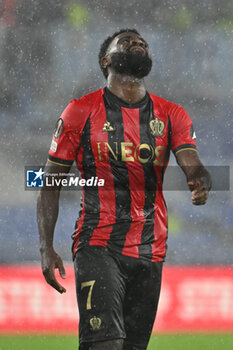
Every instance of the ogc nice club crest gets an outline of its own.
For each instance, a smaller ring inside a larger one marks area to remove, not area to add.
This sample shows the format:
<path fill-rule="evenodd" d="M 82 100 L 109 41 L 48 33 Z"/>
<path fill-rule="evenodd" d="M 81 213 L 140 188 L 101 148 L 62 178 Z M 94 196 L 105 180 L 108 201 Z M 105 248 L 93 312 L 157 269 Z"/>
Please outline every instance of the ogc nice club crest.
<path fill-rule="evenodd" d="M 163 131 L 165 126 L 165 123 L 161 120 L 156 117 L 154 120 L 150 121 L 150 126 L 152 135 L 156 137 L 159 137 L 164 135 Z"/>
<path fill-rule="evenodd" d="M 97 318 L 95 315 L 94 317 L 90 319 L 90 324 L 93 331 L 96 331 L 100 330 L 101 324 L 102 323 L 100 318 Z"/>

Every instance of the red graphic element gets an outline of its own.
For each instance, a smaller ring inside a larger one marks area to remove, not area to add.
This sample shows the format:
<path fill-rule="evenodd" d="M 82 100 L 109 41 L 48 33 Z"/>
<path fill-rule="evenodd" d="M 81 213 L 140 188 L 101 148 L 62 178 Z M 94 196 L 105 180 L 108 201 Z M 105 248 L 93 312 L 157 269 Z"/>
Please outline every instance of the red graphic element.
<path fill-rule="evenodd" d="M 162 289 L 158 312 L 153 331 L 156 333 L 169 332 L 233 332 L 233 267 L 178 267 L 164 266 Z M 45 281 L 39 266 L 0 266 L 0 333 L 77 333 L 79 316 L 77 307 L 74 278 L 73 266 L 66 267 L 67 276 L 66 280 L 62 282 L 67 290 L 67 293 L 61 295 L 50 287 Z"/>

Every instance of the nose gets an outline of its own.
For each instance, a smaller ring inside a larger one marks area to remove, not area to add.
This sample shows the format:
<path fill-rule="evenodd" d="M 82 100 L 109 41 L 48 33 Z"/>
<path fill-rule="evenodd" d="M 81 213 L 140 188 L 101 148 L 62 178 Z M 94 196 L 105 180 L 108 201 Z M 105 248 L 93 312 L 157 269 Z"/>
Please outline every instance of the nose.
<path fill-rule="evenodd" d="M 145 43 L 139 38 L 137 37 L 135 37 L 131 39 L 130 45 L 133 46 L 138 45 L 144 47 L 145 47 Z"/>

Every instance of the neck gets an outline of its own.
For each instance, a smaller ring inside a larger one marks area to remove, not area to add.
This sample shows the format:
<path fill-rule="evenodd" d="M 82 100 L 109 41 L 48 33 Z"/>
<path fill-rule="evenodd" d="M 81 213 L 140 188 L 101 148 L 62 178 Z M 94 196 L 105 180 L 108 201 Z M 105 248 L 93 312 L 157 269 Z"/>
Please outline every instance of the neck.
<path fill-rule="evenodd" d="M 136 103 L 142 99 L 145 96 L 146 92 L 145 84 L 143 79 L 138 79 L 134 77 L 130 76 L 124 76 L 110 72 L 110 73 L 107 80 L 107 86 L 110 91 L 118 97 L 130 104 Z"/>

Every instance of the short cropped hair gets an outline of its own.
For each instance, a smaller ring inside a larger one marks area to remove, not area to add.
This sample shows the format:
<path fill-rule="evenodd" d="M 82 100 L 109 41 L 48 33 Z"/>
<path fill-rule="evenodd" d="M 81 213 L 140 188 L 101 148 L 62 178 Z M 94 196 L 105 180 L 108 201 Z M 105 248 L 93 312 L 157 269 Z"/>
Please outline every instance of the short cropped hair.
<path fill-rule="evenodd" d="M 99 64 L 102 71 L 106 79 L 107 79 L 108 75 L 108 71 L 107 67 L 105 68 L 104 69 L 101 65 L 101 62 L 102 58 L 106 56 L 107 51 L 110 44 L 116 36 L 117 36 L 122 33 L 127 32 L 132 32 L 138 34 L 136 35 L 140 35 L 136 29 L 132 29 L 126 28 L 128 29 L 122 29 L 118 31 L 116 31 L 113 35 L 106 38 L 102 44 L 100 48 L 99 55 L 98 54 L 99 60 Z"/>

